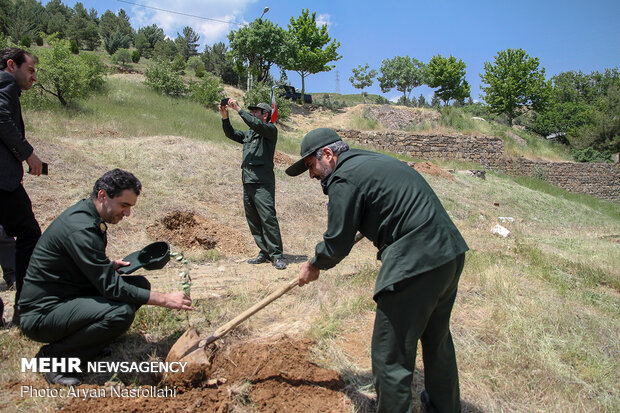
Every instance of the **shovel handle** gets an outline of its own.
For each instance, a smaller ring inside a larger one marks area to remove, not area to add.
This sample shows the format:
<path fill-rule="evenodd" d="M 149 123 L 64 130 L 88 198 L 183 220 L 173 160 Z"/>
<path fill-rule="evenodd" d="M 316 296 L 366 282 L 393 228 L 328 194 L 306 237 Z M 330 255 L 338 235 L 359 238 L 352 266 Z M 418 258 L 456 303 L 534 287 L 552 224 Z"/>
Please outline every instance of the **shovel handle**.
<path fill-rule="evenodd" d="M 241 323 L 254 314 L 298 285 L 299 281 L 297 277 L 275 291 L 253 306 L 216 330 L 213 334 L 200 342 L 198 347 L 202 348 L 225 335 Z"/>
<path fill-rule="evenodd" d="M 248 318 L 298 285 L 300 279 L 296 278 L 281 287 L 250 308 L 219 328 L 210 336 L 200 341 L 197 348 L 203 348 L 217 340 L 229 332 Z M 354 244 L 355 244 L 365 237 L 359 232 L 355 235 Z"/>

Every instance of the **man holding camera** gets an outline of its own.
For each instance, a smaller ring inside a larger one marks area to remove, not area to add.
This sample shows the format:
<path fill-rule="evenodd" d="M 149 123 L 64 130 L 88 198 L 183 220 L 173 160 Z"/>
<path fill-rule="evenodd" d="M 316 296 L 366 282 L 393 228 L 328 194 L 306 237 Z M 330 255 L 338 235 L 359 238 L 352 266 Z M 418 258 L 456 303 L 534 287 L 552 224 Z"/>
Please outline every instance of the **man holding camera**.
<path fill-rule="evenodd" d="M 0 51 L 0 223 L 8 236 L 16 236 L 15 253 L 15 304 L 19 299 L 24 277 L 34 248 L 41 234 L 41 230 L 32 210 L 31 201 L 22 184 L 23 176 L 23 161 L 27 162 L 30 174 L 38 176 L 45 172 L 44 164 L 34 152 L 33 148 L 26 139 L 20 104 L 20 96 L 22 91 L 30 89 L 36 80 L 35 57 L 20 48 L 7 48 Z M 16 304 L 12 324 L 19 325 L 19 315 Z"/>
<path fill-rule="evenodd" d="M 248 106 L 250 112 L 243 110 L 235 99 L 223 99 L 219 107 L 224 132 L 226 137 L 243 145 L 242 178 L 244 193 L 244 205 L 246 217 L 251 232 L 260 251 L 257 257 L 247 260 L 251 264 L 258 264 L 271 261 L 276 269 L 285 269 L 287 264 L 283 256 L 283 250 L 281 236 L 275 208 L 275 180 L 273 159 L 277 140 L 277 127 L 270 122 L 271 112 L 270 106 L 265 103 L 260 103 L 255 106 Z M 228 108 L 235 110 L 250 129 L 246 131 L 235 130 L 230 123 Z"/>

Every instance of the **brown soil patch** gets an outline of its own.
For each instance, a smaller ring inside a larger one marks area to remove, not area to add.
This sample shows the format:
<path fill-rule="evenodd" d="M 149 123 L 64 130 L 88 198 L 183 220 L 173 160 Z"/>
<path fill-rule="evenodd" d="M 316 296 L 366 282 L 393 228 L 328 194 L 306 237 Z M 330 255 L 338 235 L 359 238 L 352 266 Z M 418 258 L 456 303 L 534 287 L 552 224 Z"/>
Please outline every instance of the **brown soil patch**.
<path fill-rule="evenodd" d="M 276 150 L 274 156 L 274 163 L 275 165 L 287 168 L 288 167 L 296 161 L 296 160 L 291 157 L 288 155 L 283 153 Z"/>
<path fill-rule="evenodd" d="M 203 381 L 186 387 L 178 386 L 176 397 L 95 398 L 73 399 L 60 411 L 73 412 L 95 411 L 99 413 L 114 412 L 173 412 L 177 411 L 190 412 L 221 412 L 244 411 L 277 412 L 351 412 L 350 403 L 344 394 L 344 384 L 337 372 L 319 367 L 307 359 L 311 342 L 306 339 L 299 340 L 285 337 L 278 341 L 266 343 L 246 342 L 216 352 L 212 364 L 207 370 Z M 166 388 L 161 383 L 160 388 Z"/>
<path fill-rule="evenodd" d="M 431 162 L 426 161 L 417 163 L 415 162 L 409 162 L 407 163 L 417 171 L 424 174 L 442 177 L 450 180 L 455 181 L 455 177 L 451 174 L 447 172 Z"/>
<path fill-rule="evenodd" d="M 185 248 L 216 249 L 224 253 L 236 255 L 239 254 L 245 254 L 248 252 L 246 238 L 235 230 L 227 226 L 223 225 L 212 219 L 207 218 L 199 214 L 192 212 L 176 210 L 168 214 L 158 221 L 147 228 L 150 236 L 158 240 L 163 240 L 177 246 Z"/>

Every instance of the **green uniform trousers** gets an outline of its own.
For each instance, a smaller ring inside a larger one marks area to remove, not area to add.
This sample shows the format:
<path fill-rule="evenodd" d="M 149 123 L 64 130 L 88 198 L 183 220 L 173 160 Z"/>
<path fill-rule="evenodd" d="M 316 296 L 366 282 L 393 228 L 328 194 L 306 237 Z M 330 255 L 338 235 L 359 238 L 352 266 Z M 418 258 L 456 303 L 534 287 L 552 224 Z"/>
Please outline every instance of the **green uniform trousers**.
<path fill-rule="evenodd" d="M 92 359 L 100 353 L 103 348 L 130 328 L 139 305 L 109 300 L 101 296 L 87 296 L 81 297 L 69 298 L 59 303 L 42 317 L 34 315 L 27 315 L 21 319 L 21 329 L 26 336 L 38 342 L 50 343 L 46 350 L 45 357 L 77 357 L 84 361 Z M 125 280 L 135 286 L 150 290 L 150 284 L 144 276 L 124 276 Z"/>
<path fill-rule="evenodd" d="M 457 366 L 453 343 L 449 328 L 449 319 L 456 295 L 458 282 L 464 265 L 464 254 L 460 254 L 453 260 L 437 268 L 402 281 L 394 285 L 393 291 L 384 291 L 376 297 L 377 309 L 372 340 L 372 364 L 374 385 L 377 393 L 377 412 L 387 413 L 412 412 L 412 382 L 418 339 L 422 344 L 425 388 L 429 395 L 431 412 L 460 412 L 460 399 Z"/>
<path fill-rule="evenodd" d="M 277 258 L 283 258 L 283 249 L 281 236 L 275 208 L 275 183 L 243 184 L 244 191 L 243 198 L 246 218 L 252 235 L 256 243 L 260 250 L 260 254 L 273 260 Z"/>

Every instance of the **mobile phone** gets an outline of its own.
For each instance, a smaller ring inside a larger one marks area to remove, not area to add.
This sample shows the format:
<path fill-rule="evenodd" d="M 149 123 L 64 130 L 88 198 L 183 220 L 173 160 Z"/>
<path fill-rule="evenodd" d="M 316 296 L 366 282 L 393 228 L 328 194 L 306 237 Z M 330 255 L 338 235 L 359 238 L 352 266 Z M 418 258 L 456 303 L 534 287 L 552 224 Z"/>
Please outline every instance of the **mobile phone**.
<path fill-rule="evenodd" d="M 228 104 L 229 98 L 225 98 L 221 100 L 220 105 L 222 106 L 226 106 Z"/>
<path fill-rule="evenodd" d="M 42 167 L 41 174 L 44 175 L 48 175 L 48 164 L 46 162 L 42 162 Z M 28 173 L 30 173 L 31 169 L 32 168 L 29 168 Z"/>

